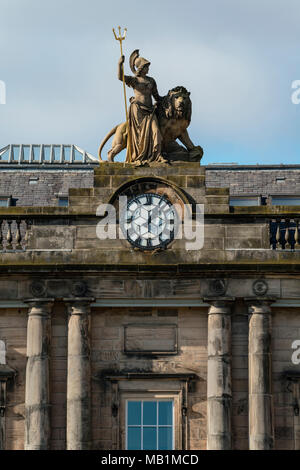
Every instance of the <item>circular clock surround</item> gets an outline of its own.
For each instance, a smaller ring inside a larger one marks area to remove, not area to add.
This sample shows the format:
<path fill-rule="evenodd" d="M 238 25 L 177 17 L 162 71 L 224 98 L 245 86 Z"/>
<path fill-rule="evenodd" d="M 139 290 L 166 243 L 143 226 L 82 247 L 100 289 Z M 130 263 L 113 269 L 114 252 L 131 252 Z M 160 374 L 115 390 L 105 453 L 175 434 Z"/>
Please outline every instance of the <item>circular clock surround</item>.
<path fill-rule="evenodd" d="M 171 202 L 165 197 L 155 193 L 147 192 L 136 196 L 128 201 L 126 209 L 120 219 L 121 227 L 124 235 L 133 246 L 142 250 L 164 249 L 174 238 L 177 219 L 177 214 L 175 209 Z"/>

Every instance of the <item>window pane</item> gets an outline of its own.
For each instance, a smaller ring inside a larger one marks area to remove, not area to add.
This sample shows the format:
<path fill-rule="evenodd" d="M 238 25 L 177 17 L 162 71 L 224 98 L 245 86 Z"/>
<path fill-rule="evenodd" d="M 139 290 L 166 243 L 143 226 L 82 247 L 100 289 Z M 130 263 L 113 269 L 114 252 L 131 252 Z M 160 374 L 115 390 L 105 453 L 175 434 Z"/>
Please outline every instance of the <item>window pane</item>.
<path fill-rule="evenodd" d="M 272 200 L 272 205 L 300 205 L 300 198 L 298 197 L 274 197 L 273 195 Z"/>
<path fill-rule="evenodd" d="M 3 207 L 7 207 L 8 205 L 8 198 L 0 198 L 0 206 Z"/>
<path fill-rule="evenodd" d="M 230 206 L 256 206 L 260 205 L 260 201 L 258 197 L 250 198 L 252 197 L 231 197 L 230 200 Z"/>
<path fill-rule="evenodd" d="M 40 155 L 40 146 L 35 146 L 37 145 L 33 146 L 33 160 L 35 161 L 39 161 Z"/>
<path fill-rule="evenodd" d="M 60 197 L 58 201 L 59 208 L 60 207 L 67 207 L 68 205 L 68 199 L 67 197 L 63 198 L 65 197 Z"/>
<path fill-rule="evenodd" d="M 172 402 L 168 401 L 161 401 L 163 402 L 159 402 L 159 425 L 172 425 Z"/>
<path fill-rule="evenodd" d="M 143 425 L 156 425 L 157 423 L 157 402 L 144 401 L 143 406 Z"/>
<path fill-rule="evenodd" d="M 155 427 L 144 427 L 143 430 L 143 449 L 146 450 L 155 450 L 157 449 L 156 438 L 157 438 L 156 429 Z"/>
<path fill-rule="evenodd" d="M 128 427 L 128 431 L 127 448 L 129 450 L 141 450 L 141 428 L 139 427 Z"/>
<path fill-rule="evenodd" d="M 166 427 L 162 428 L 159 428 L 159 441 L 158 450 L 171 450 L 172 448 L 172 428 L 170 427 Z"/>
<path fill-rule="evenodd" d="M 4 152 L 0 154 L 0 160 L 3 161 L 8 161 L 9 157 L 9 149 L 4 150 L 6 151 L 2 151 Z"/>
<path fill-rule="evenodd" d="M 16 161 L 17 160 L 19 159 L 20 147 L 19 145 L 13 145 L 12 148 L 12 160 Z"/>
<path fill-rule="evenodd" d="M 128 425 L 141 425 L 141 402 L 129 401 L 128 404 Z"/>
<path fill-rule="evenodd" d="M 55 146 L 53 147 L 54 161 L 59 162 L 60 160 L 60 150 L 61 150 L 60 146 Z"/>
<path fill-rule="evenodd" d="M 83 160 L 83 156 L 81 152 L 80 152 L 76 149 L 74 149 L 74 161 L 80 161 L 82 162 Z"/>
<path fill-rule="evenodd" d="M 71 147 L 69 146 L 64 146 L 64 161 L 66 161 L 70 162 L 71 158 Z"/>
<path fill-rule="evenodd" d="M 30 157 L 30 147 L 28 146 L 23 146 L 23 160 L 25 161 L 29 161 Z"/>
<path fill-rule="evenodd" d="M 44 146 L 43 151 L 44 149 L 44 161 L 48 161 L 49 163 L 50 159 L 50 146 Z"/>

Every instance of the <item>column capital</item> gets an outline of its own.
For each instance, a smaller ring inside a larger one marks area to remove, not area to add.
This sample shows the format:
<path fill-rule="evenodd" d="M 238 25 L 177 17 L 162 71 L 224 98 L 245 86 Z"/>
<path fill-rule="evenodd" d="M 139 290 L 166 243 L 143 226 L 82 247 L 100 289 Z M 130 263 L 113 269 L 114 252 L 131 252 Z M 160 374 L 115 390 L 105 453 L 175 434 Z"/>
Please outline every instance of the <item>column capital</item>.
<path fill-rule="evenodd" d="M 275 297 L 265 296 L 267 297 L 250 297 L 244 298 L 245 303 L 248 305 L 248 313 L 251 314 L 255 313 L 256 314 L 271 314 L 271 304 L 275 302 L 278 299 Z"/>
<path fill-rule="evenodd" d="M 230 314 L 231 312 L 231 307 L 234 301 L 235 301 L 235 297 L 228 296 L 224 297 L 207 297 L 203 298 L 203 301 L 210 304 L 208 314 Z"/>
<path fill-rule="evenodd" d="M 69 316 L 70 315 L 83 315 L 87 313 L 89 313 L 90 308 L 90 304 L 96 300 L 92 297 L 73 297 L 71 298 L 63 298 L 63 300 L 67 306 Z"/>
<path fill-rule="evenodd" d="M 32 299 L 26 299 L 25 298 L 24 303 L 28 304 L 29 309 L 28 311 L 28 315 L 49 315 L 50 313 L 55 300 L 54 298 L 34 298 Z"/>

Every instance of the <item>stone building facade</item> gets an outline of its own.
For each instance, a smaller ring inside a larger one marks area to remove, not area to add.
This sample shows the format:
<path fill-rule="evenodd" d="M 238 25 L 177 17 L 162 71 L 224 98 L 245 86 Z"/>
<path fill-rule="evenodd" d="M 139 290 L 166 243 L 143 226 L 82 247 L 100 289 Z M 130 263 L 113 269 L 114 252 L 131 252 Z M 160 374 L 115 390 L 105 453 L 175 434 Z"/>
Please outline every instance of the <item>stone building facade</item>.
<path fill-rule="evenodd" d="M 31 148 L 28 160 L 13 158 L 11 154 L 0 162 L 1 221 L 0 254 L 0 447 L 6 449 L 125 449 L 135 445 L 146 447 L 146 434 L 155 439 L 159 448 L 188 449 L 300 449 L 300 322 L 299 318 L 300 298 L 299 209 L 296 189 L 300 183 L 299 167 L 203 167 L 196 163 L 175 163 L 169 166 L 137 167 L 121 163 L 99 163 L 82 151 L 82 161 L 64 158 L 65 149 L 61 147 L 48 161 L 43 160 L 43 148 L 36 162 Z M 116 209 L 116 229 L 119 223 L 118 204 L 121 196 L 132 199 L 145 194 L 157 195 L 180 207 L 189 203 L 194 214 L 190 224 L 195 228 L 197 203 L 204 206 L 204 247 L 186 250 L 187 239 L 174 239 L 162 249 L 140 249 L 125 239 L 99 239 L 96 235 L 97 226 L 105 215 L 96 215 L 99 204 L 111 203 Z M 273 204 L 280 195 L 283 205 Z M 143 411 L 136 411 L 134 420 L 130 413 L 135 408 Z M 244 196 L 244 202 L 234 200 Z"/>

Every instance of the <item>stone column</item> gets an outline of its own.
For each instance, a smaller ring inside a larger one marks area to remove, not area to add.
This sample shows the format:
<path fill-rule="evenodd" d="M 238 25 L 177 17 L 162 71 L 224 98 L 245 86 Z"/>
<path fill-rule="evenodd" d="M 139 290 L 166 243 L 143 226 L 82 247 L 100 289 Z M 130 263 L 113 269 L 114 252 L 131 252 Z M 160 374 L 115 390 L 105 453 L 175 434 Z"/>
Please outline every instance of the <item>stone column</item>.
<path fill-rule="evenodd" d="M 231 383 L 231 305 L 234 299 L 229 297 L 217 298 L 207 298 L 203 301 L 210 304 L 208 315 L 208 360 L 207 383 L 207 450 L 226 450 L 231 449 L 231 404 L 232 400 Z"/>
<path fill-rule="evenodd" d="M 29 305 L 27 331 L 27 355 L 26 376 L 25 399 L 25 450 L 45 450 L 49 448 L 50 430 L 50 407 L 49 384 L 49 356 L 51 327 L 50 314 L 54 299 L 46 299 L 35 299 L 26 301 Z"/>
<path fill-rule="evenodd" d="M 252 299 L 245 299 L 248 304 L 249 318 L 249 421 L 249 446 L 250 450 L 269 450 L 274 448 L 274 429 L 272 388 L 271 363 L 271 310 L 270 305 L 276 299 L 260 299 L 256 298 Z"/>
<path fill-rule="evenodd" d="M 86 450 L 90 448 L 91 436 L 91 402 L 91 381 L 90 358 L 90 342 L 89 338 L 90 322 L 90 304 L 93 299 L 87 298 L 76 298 L 72 299 L 64 299 L 68 307 L 68 360 L 67 393 L 67 450 Z"/>

